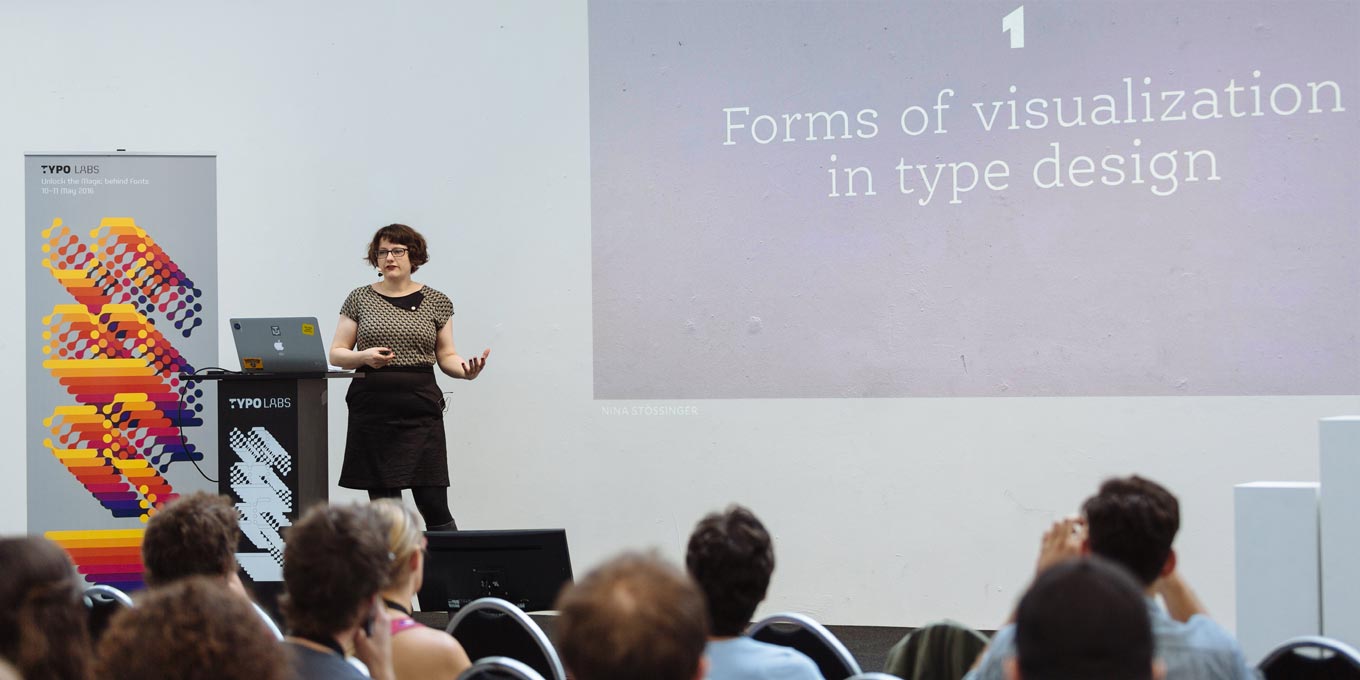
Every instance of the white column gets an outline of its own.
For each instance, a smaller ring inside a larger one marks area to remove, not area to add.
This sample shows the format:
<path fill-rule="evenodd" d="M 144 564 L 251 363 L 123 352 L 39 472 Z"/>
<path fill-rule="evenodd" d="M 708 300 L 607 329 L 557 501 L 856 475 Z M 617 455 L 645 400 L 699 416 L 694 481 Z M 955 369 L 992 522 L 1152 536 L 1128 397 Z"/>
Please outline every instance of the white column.
<path fill-rule="evenodd" d="M 1236 486 L 1234 491 L 1236 564 L 1236 634 L 1249 663 L 1254 665 L 1282 641 L 1299 635 L 1319 635 L 1321 631 L 1319 516 L 1319 484 L 1314 482 L 1255 482 Z"/>
<path fill-rule="evenodd" d="M 1322 594 L 1323 635 L 1354 645 L 1360 645 L 1360 416 L 1322 418 L 1320 425 L 1320 479 Z"/>

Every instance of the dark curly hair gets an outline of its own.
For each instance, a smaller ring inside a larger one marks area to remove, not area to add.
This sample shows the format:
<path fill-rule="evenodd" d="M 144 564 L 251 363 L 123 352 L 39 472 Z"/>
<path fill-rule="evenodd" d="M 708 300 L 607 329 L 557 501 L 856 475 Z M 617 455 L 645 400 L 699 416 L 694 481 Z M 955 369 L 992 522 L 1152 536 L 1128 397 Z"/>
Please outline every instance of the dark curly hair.
<path fill-rule="evenodd" d="M 366 257 L 366 261 L 373 267 L 379 266 L 377 253 L 382 239 L 406 247 L 408 251 L 408 256 L 412 274 L 429 261 L 428 249 L 425 238 L 413 228 L 403 224 L 394 223 L 380 228 L 374 235 L 369 245 Z"/>
<path fill-rule="evenodd" d="M 60 546 L 42 537 L 0 538 L 0 623 L 0 656 L 14 664 L 24 677 L 63 680 L 89 680 L 91 675 L 92 648 L 86 624 L 86 612 L 80 600 L 80 584 L 70 558 Z"/>
<path fill-rule="evenodd" d="M 775 562 L 771 539 L 764 526 L 748 508 L 733 504 L 721 513 L 709 514 L 698 523 L 689 540 L 686 558 L 687 568 L 704 593 L 707 600 L 713 634 L 717 636 L 734 636 L 742 634 L 759 604 L 765 597 Z"/>
<path fill-rule="evenodd" d="M 1083 503 L 1082 509 L 1087 521 L 1089 546 L 1092 553 L 1111 560 L 1127 568 L 1147 587 L 1156 581 L 1172 550 L 1172 544 L 1179 528 L 1179 505 L 1175 496 L 1155 482 L 1135 475 L 1125 478 L 1113 478 L 1104 482 L 1097 493 Z"/>
<path fill-rule="evenodd" d="M 141 548 L 142 558 L 146 569 L 145 578 L 148 585 L 159 586 L 185 577 L 197 575 L 225 576 L 236 569 L 235 556 L 240 541 L 239 514 L 227 497 L 203 492 L 195 492 L 172 501 L 153 515 L 147 525 Z"/>
<path fill-rule="evenodd" d="M 578 583 L 566 586 L 556 601 L 558 613 L 555 643 L 571 676 L 580 680 L 691 680 L 696 675 L 707 641 L 707 620 L 703 595 L 685 574 L 655 555 L 630 553 L 614 558 L 591 571 Z"/>
<path fill-rule="evenodd" d="M 369 603 L 386 584 L 386 577 L 391 560 L 387 546 L 387 537 L 380 516 L 366 504 L 338 506 L 319 504 L 309 509 L 300 520 L 287 531 L 283 570 L 285 593 L 281 600 L 283 613 L 292 634 L 307 637 L 327 637 L 353 627 L 367 611 Z"/>
<path fill-rule="evenodd" d="M 283 650 L 251 605 L 240 594 L 232 592 L 220 579 L 206 576 L 184 578 L 138 595 L 136 607 L 124 609 L 114 615 L 98 646 L 96 670 L 100 680 L 213 680 L 218 679 L 281 680 L 285 677 L 286 663 Z"/>

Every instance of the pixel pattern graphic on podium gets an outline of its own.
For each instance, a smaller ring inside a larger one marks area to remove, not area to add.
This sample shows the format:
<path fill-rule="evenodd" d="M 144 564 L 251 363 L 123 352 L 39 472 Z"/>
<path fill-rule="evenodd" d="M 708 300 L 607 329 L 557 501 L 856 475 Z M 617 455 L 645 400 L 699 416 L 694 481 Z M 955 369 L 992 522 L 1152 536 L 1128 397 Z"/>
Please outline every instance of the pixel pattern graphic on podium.
<path fill-rule="evenodd" d="M 144 523 L 177 494 L 165 475 L 174 463 L 203 460 L 203 454 L 188 438 L 203 422 L 202 389 L 183 389 L 176 373 L 195 370 L 155 321 L 159 318 L 175 329 L 173 334 L 188 338 L 203 325 L 200 288 L 132 217 L 108 217 L 89 233 L 92 244 L 84 241 L 57 217 L 43 233 L 43 264 L 74 302 L 54 306 L 43 322 L 42 366 L 64 389 L 72 401 L 40 416 L 50 436 L 42 443 L 71 475 L 113 518 L 135 518 Z M 86 580 L 127 589 L 140 588 L 142 567 L 139 553 L 142 529 L 47 531 L 46 535 L 66 548 Z"/>
<path fill-rule="evenodd" d="M 287 515 L 293 511 L 294 499 L 286 480 L 293 469 L 293 458 L 284 446 L 262 425 L 245 429 L 233 427 L 228 434 L 230 449 L 238 460 L 231 464 L 229 482 L 233 494 L 238 500 L 237 507 L 241 517 L 240 525 L 244 539 L 257 548 L 258 552 L 237 552 L 237 562 L 253 581 L 281 581 L 284 543 L 281 533 L 283 527 L 292 525 Z"/>

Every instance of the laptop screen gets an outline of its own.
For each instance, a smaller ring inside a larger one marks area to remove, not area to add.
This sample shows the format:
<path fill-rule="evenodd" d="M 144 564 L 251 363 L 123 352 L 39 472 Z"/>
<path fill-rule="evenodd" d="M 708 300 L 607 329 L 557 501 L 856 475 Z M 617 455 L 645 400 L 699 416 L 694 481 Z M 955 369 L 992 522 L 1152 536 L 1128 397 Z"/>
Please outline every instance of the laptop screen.
<path fill-rule="evenodd" d="M 326 353 L 315 317 L 265 317 L 261 318 L 231 318 L 230 323 L 242 371 L 249 372 L 289 373 L 300 372 L 326 372 L 328 368 Z"/>

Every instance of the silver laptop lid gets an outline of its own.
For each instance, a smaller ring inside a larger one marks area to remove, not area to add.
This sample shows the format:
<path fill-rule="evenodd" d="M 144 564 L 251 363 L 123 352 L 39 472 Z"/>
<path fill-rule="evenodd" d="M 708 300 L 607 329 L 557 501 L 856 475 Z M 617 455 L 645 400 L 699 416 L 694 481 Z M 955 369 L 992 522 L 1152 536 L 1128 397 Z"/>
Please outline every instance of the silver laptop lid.
<path fill-rule="evenodd" d="M 294 372 L 326 372 L 328 368 L 327 357 L 315 317 L 269 317 L 265 318 L 233 318 L 229 319 L 241 368 L 245 372 L 287 373 Z"/>

